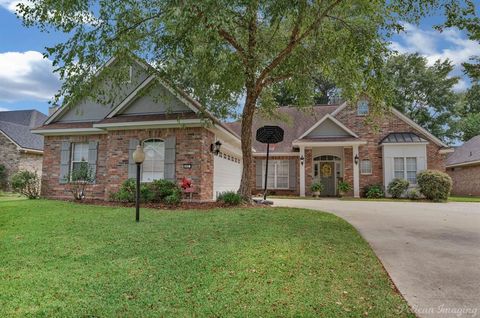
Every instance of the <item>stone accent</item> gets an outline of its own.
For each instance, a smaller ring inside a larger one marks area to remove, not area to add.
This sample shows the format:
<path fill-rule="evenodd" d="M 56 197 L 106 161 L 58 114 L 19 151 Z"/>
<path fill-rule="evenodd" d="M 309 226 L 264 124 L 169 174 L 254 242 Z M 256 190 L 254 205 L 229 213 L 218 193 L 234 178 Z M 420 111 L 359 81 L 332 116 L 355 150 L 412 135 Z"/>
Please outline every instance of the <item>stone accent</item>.
<path fill-rule="evenodd" d="M 358 135 L 361 140 L 367 141 L 366 145 L 359 146 L 359 154 L 360 160 L 369 158 L 372 162 L 372 174 L 368 175 L 364 175 L 360 174 L 360 194 L 363 195 L 363 189 L 368 185 L 375 184 L 379 184 L 383 185 L 383 161 L 382 148 L 379 144 L 384 137 L 389 134 L 395 132 L 413 132 L 429 141 L 429 138 L 393 114 L 389 113 L 378 119 L 373 122 L 369 122 L 370 118 L 363 116 L 358 116 L 354 107 L 347 107 L 335 116 L 340 122 Z M 430 141 L 427 147 L 427 168 L 445 172 L 445 154 L 439 154 L 441 147 Z M 346 148 L 344 153 L 346 159 L 344 165 L 346 179 L 349 175 L 348 169 L 353 169 L 349 167 L 348 158 L 352 158 L 351 148 L 349 153 Z M 351 181 L 353 187 L 353 178 Z"/>
<path fill-rule="evenodd" d="M 1 133 L 0 134 L 0 164 L 4 165 L 6 169 L 7 175 L 7 180 L 10 180 L 11 176 L 20 170 L 26 170 L 30 171 L 35 172 L 40 176 L 42 172 L 42 160 L 43 162 L 42 154 L 37 154 L 23 151 L 19 150 L 17 146 Z M 9 186 L 7 189 L 10 190 Z"/>
<path fill-rule="evenodd" d="M 60 147 L 62 141 L 79 142 L 98 141 L 97 173 L 95 185 L 90 186 L 86 196 L 90 198 L 108 200 L 113 192 L 117 191 L 124 180 L 128 179 L 128 148 L 129 140 L 133 138 L 144 140 L 152 138 L 164 139 L 170 136 L 176 136 L 176 177 L 178 184 L 183 177 L 191 178 L 195 189 L 193 200 L 209 201 L 213 199 L 213 156 L 210 150 L 210 144 L 214 142 L 214 134 L 204 128 L 196 127 L 194 128 L 182 128 L 110 131 L 106 134 L 78 136 L 45 136 L 45 152 L 43 172 L 42 195 L 46 197 L 57 198 L 68 198 L 72 196 L 68 190 L 68 185 L 59 183 L 60 163 Z M 192 164 L 192 169 L 185 169 L 183 164 Z"/>
<path fill-rule="evenodd" d="M 453 185 L 452 194 L 456 195 L 469 196 L 480 196 L 480 165 L 471 165 L 467 166 L 447 168 L 447 172 L 453 180 Z"/>
<path fill-rule="evenodd" d="M 269 190 L 269 194 L 282 195 L 288 195 L 297 196 L 300 194 L 299 181 L 300 177 L 299 156 L 271 156 L 268 160 L 294 160 L 296 169 L 296 190 L 273 189 Z M 252 171 L 252 194 L 256 195 L 263 194 L 263 184 L 261 189 L 256 189 L 256 159 L 266 160 L 266 156 L 255 156 L 253 160 Z"/>

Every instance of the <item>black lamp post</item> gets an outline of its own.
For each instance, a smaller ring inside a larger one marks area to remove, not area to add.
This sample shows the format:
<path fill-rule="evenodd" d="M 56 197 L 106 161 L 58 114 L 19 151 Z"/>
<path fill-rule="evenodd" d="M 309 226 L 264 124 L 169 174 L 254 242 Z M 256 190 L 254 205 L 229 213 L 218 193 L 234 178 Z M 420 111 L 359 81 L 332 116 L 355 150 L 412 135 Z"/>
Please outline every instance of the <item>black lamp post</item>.
<path fill-rule="evenodd" d="M 136 179 L 136 222 L 139 222 L 140 216 L 140 210 L 139 212 L 140 206 L 140 173 L 141 165 L 143 162 L 145 158 L 145 154 L 142 147 L 139 145 L 137 145 L 136 149 L 133 153 L 133 159 L 137 166 Z"/>

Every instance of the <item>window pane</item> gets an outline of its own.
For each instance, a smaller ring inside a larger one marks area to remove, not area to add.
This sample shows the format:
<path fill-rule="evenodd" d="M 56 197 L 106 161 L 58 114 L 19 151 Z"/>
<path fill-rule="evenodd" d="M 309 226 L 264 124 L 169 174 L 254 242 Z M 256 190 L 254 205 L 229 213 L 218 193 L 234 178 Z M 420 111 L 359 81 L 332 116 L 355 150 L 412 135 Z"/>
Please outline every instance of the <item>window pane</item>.
<path fill-rule="evenodd" d="M 407 174 L 407 180 L 412 184 L 416 184 L 417 164 L 417 158 L 415 157 L 408 157 L 410 158 L 406 158 Z"/>
<path fill-rule="evenodd" d="M 362 174 L 371 174 L 372 172 L 372 168 L 371 161 L 369 160 L 362 160 L 360 166 L 360 170 Z"/>
<path fill-rule="evenodd" d="M 416 173 L 417 167 L 417 158 L 413 157 L 409 157 L 411 158 L 406 158 L 407 171 L 415 171 Z"/>
<path fill-rule="evenodd" d="M 73 146 L 73 156 L 72 160 L 75 161 L 87 161 L 88 159 L 88 144 L 86 143 L 74 143 Z"/>
<path fill-rule="evenodd" d="M 404 162 L 404 158 L 400 157 L 396 157 L 395 159 L 394 157 L 394 177 L 397 178 L 401 179 L 405 179 Z"/>
<path fill-rule="evenodd" d="M 164 158 L 165 154 L 164 147 L 164 142 L 160 140 L 150 140 L 143 143 L 145 155 L 145 160 L 142 166 L 142 181 L 146 182 L 150 182 L 156 180 L 164 178 Z"/>
<path fill-rule="evenodd" d="M 367 115 L 369 111 L 369 106 L 368 101 L 364 100 L 360 101 L 359 101 L 357 105 L 357 114 L 360 115 Z"/>

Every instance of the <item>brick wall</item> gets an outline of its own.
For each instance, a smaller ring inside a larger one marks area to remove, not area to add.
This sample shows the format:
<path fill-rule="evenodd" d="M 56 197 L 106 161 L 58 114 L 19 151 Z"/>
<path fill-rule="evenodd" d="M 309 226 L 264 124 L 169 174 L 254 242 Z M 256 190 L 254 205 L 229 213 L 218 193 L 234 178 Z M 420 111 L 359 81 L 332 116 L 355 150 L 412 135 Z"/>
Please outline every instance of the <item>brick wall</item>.
<path fill-rule="evenodd" d="M 466 166 L 451 168 L 447 168 L 447 172 L 453 180 L 453 185 L 452 194 L 458 195 L 469 196 L 480 196 L 480 165 L 474 165 L 470 166 Z"/>
<path fill-rule="evenodd" d="M 152 138 L 158 138 L 163 139 L 170 136 L 176 136 L 176 176 L 178 184 L 184 176 L 192 179 L 196 191 L 192 197 L 196 200 L 208 201 L 213 199 L 213 156 L 210 151 L 210 145 L 214 140 L 214 134 L 203 128 L 182 128 L 110 131 L 106 134 L 81 136 L 45 136 L 44 163 L 43 168 L 42 195 L 46 197 L 66 198 L 71 196 L 68 190 L 68 185 L 59 183 L 60 163 L 60 147 L 62 141 L 77 142 L 99 141 L 98 150 L 96 183 L 89 187 L 86 196 L 91 198 L 108 200 L 111 194 L 119 189 L 122 182 L 128 178 L 128 150 L 129 140 L 133 138 L 141 140 Z M 192 169 L 185 169 L 183 164 L 192 164 Z"/>
<path fill-rule="evenodd" d="M 2 134 L 0 132 L 0 163 L 6 167 L 7 176 L 7 180 L 9 180 L 13 174 L 20 170 L 26 170 L 36 172 L 40 175 L 42 172 L 42 163 L 43 159 L 41 154 L 37 154 L 22 152 L 17 149 L 17 146 Z"/>
<path fill-rule="evenodd" d="M 372 162 L 372 175 L 360 175 L 360 193 L 362 194 L 365 186 L 372 184 L 383 184 L 383 161 L 382 148 L 379 144 L 384 137 L 390 133 L 397 132 L 413 132 L 427 140 L 430 140 L 426 136 L 392 114 L 386 114 L 381 118 L 377 119 L 374 123 L 369 123 L 367 117 L 363 116 L 357 116 L 355 108 L 347 107 L 335 117 L 346 126 L 358 135 L 361 140 L 367 141 L 366 145 L 359 146 L 359 154 L 360 160 L 369 158 Z M 445 171 L 445 154 L 439 154 L 440 147 L 432 142 L 427 145 L 427 168 L 436 170 Z M 344 153 L 345 163 L 345 179 L 353 184 L 353 180 L 350 180 L 351 176 L 349 169 L 353 169 L 349 165 L 348 158 L 352 157 L 351 149 L 346 148 Z"/>

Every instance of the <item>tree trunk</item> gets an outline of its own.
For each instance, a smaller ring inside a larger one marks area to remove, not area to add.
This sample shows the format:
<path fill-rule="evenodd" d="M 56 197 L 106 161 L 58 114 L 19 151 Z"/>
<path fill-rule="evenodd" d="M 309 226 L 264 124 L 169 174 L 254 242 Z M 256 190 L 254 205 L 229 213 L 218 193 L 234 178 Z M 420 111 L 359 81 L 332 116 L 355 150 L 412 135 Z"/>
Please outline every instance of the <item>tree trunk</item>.
<path fill-rule="evenodd" d="M 252 175 L 253 164 L 252 151 L 252 126 L 256 103 L 256 94 L 249 89 L 247 89 L 247 95 L 242 115 L 241 132 L 241 144 L 243 159 L 243 169 L 240 187 L 238 192 L 246 201 L 251 202 L 252 194 L 252 182 L 253 184 Z"/>

